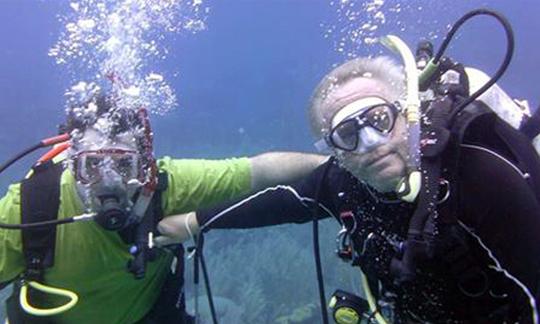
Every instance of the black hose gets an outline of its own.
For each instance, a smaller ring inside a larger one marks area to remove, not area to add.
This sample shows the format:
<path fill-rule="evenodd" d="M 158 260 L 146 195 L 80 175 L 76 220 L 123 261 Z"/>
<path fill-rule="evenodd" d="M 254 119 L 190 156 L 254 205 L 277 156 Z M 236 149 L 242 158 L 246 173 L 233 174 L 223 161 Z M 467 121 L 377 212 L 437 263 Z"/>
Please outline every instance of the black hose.
<path fill-rule="evenodd" d="M 14 224 L 0 223 L 0 228 L 7 229 L 15 230 L 19 230 L 33 228 L 44 227 L 55 226 L 63 224 L 71 223 L 75 221 L 76 220 L 72 217 L 70 218 L 63 219 L 57 220 L 53 220 L 40 222 L 21 224 Z"/>
<path fill-rule="evenodd" d="M 71 217 L 71 218 L 51 220 L 47 221 L 31 223 L 21 224 L 14 224 L 0 223 L 0 228 L 12 230 L 18 230 L 34 228 L 54 226 L 71 223 L 76 221 L 76 217 Z M 60 136 L 58 136 L 53 138 L 45 139 L 21 152 L 0 166 L 0 173 L 25 156 L 29 154 L 38 149 L 46 147 L 62 141 Z"/>
<path fill-rule="evenodd" d="M 41 142 L 23 151 L 0 166 L 0 173 L 1 173 L 10 166 L 17 161 L 30 153 L 44 146 L 42 144 Z"/>
<path fill-rule="evenodd" d="M 507 48 L 504 60 L 492 78 L 472 95 L 460 103 L 454 110 L 450 116 L 450 121 L 465 107 L 474 101 L 502 77 L 509 65 L 513 55 L 515 42 L 512 27 L 506 18 L 497 12 L 488 9 L 480 8 L 472 11 L 466 14 L 456 22 L 446 36 L 440 48 L 434 58 L 433 63 L 438 64 L 454 35 L 461 26 L 468 20 L 475 16 L 482 15 L 487 15 L 496 18 L 502 25 L 505 31 L 507 39 Z"/>
<path fill-rule="evenodd" d="M 316 266 L 316 270 L 318 286 L 319 290 L 319 296 L 321 307 L 321 313 L 324 324 L 328 324 L 328 314 L 326 308 L 326 303 L 324 285 L 321 262 L 320 252 L 319 237 L 318 222 L 316 213 L 314 211 L 313 228 L 313 240 L 314 254 Z"/>
<path fill-rule="evenodd" d="M 33 228 L 54 226 L 74 222 L 75 220 L 72 216 L 71 218 L 56 220 L 52 220 L 40 222 L 31 223 L 23 224 L 14 224 L 0 223 L 0 228 L 14 230 L 19 230 Z M 15 156 L 0 166 L 0 174 L 14 163 L 22 158 L 27 155 L 38 149 L 47 146 L 40 142 L 26 149 Z"/>
<path fill-rule="evenodd" d="M 437 64 L 444 54 L 452 39 L 454 35 L 457 31 L 466 21 L 475 16 L 480 15 L 489 15 L 496 18 L 505 28 L 508 37 L 509 33 L 512 39 L 512 48 L 513 46 L 513 35 L 511 27 L 509 23 L 506 18 L 497 12 L 486 8 L 481 8 L 470 11 L 459 19 L 459 20 L 455 22 L 450 30 L 445 37 L 441 46 L 434 57 L 433 63 Z M 510 31 L 510 33 L 507 32 Z"/>
<path fill-rule="evenodd" d="M 319 208 L 318 203 L 319 202 L 321 189 L 326 178 L 330 168 L 333 164 L 335 157 L 331 156 L 328 161 L 317 187 L 315 194 L 315 205 L 312 210 L 313 222 L 313 241 L 314 255 L 316 267 L 317 280 L 318 284 L 319 292 L 319 296 L 321 307 L 321 311 L 322 319 L 324 324 L 328 324 L 328 313 L 326 307 L 325 291 L 324 286 L 324 281 L 322 271 L 321 259 L 320 254 L 319 234 L 318 223 L 318 212 Z"/>
<path fill-rule="evenodd" d="M 198 248 L 199 241 L 198 236 L 195 236 L 194 240 L 196 241 L 194 249 L 195 249 L 194 259 L 193 266 L 193 281 L 195 289 L 195 315 L 194 313 L 195 319 L 195 323 L 198 323 L 199 312 L 198 303 L 198 297 L 199 299 L 198 290 L 198 286 L 200 281 L 199 276 L 199 254 L 197 250 Z"/>
<path fill-rule="evenodd" d="M 209 306 L 212 318 L 213 324 L 218 324 L 217 317 L 210 286 L 209 278 L 206 266 L 204 259 L 203 250 L 204 242 L 204 238 L 202 233 L 200 233 L 197 240 L 197 247 L 196 252 L 199 256 L 198 261 L 200 261 L 200 264 L 203 271 L 203 277 L 205 284 Z"/>

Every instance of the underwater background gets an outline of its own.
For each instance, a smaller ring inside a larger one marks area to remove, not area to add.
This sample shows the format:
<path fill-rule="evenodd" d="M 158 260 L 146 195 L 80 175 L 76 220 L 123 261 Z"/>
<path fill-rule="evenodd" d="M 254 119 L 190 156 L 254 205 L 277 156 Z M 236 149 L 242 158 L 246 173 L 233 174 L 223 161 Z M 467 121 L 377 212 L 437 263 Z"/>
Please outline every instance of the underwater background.
<path fill-rule="evenodd" d="M 419 39 L 432 40 L 437 49 L 450 25 L 470 9 L 485 7 L 496 9 L 509 19 L 514 29 L 516 44 L 513 62 L 499 83 L 511 97 L 528 100 L 533 111 L 540 102 L 540 4 L 538 0 L 387 1 L 323 0 L 206 0 L 202 4 L 205 10 L 204 28 L 195 32 L 181 32 L 156 40 L 169 50 L 165 58 L 152 63 L 152 68 L 161 73 L 176 93 L 178 104 L 176 108 L 164 113 L 152 115 L 156 156 L 169 155 L 176 158 L 220 158 L 252 155 L 268 151 L 315 151 L 306 116 L 307 102 L 316 84 L 333 66 L 357 55 L 392 54 L 378 45 L 370 43 L 370 38 L 392 33 L 404 39 L 413 50 Z M 247 231 L 212 231 L 207 237 L 205 252 L 213 292 L 222 323 L 318 323 L 320 319 L 310 223 Z M 49 56 L 51 47 L 56 43 L 65 26 L 59 17 L 69 10 L 73 1 L 47 0 L 0 0 L 0 163 L 43 138 L 56 134 L 57 125 L 63 121 L 66 102 L 65 92 L 72 84 L 74 71 L 68 71 Z M 503 31 L 492 19 L 480 18 L 465 24 L 446 54 L 467 65 L 481 69 L 489 75 L 497 69 L 503 57 L 506 44 Z M 322 222 L 321 242 L 327 298 L 337 287 L 361 294 L 358 271 L 345 264 L 334 255 L 334 238 L 339 228 L 333 220 Z M 33 155 L 23 160 L 0 175 L 0 190 L 3 196 L 9 183 L 20 180 L 37 156 Z M 190 312 L 192 307 L 191 260 L 186 273 L 186 289 Z M 206 302 L 200 299 L 204 319 Z"/>

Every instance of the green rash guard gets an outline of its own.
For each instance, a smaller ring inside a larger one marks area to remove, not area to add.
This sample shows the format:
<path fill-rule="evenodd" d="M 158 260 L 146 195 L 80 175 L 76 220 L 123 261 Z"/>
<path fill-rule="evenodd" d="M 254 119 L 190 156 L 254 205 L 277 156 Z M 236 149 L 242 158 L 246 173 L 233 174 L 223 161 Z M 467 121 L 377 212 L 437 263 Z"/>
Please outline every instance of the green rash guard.
<path fill-rule="evenodd" d="M 96 222 L 83 222 L 57 226 L 55 258 L 54 266 L 45 271 L 45 284 L 69 290 L 78 294 L 79 302 L 74 308 L 51 319 L 56 323 L 132 323 L 142 318 L 151 308 L 157 299 L 169 270 L 173 255 L 160 249 L 158 259 L 148 263 L 145 278 L 137 281 L 126 269 L 126 264 L 130 258 L 128 247 L 116 232 L 104 230 Z M 174 160 L 167 157 L 158 161 L 159 170 L 168 172 L 168 189 L 163 193 L 162 205 L 165 216 L 191 211 L 245 194 L 251 189 L 251 172 L 249 159 L 243 158 L 214 161 L 206 160 Z M 25 268 L 22 251 L 21 231 L 0 229 L 0 282 L 5 282 L 15 279 Z M 61 201 L 57 219 L 62 219 L 83 213 L 83 206 L 75 188 L 75 181 L 71 172 L 64 170 L 61 180 Z M 0 200 L 0 223 L 20 223 L 20 184 L 10 185 L 7 195 Z"/>

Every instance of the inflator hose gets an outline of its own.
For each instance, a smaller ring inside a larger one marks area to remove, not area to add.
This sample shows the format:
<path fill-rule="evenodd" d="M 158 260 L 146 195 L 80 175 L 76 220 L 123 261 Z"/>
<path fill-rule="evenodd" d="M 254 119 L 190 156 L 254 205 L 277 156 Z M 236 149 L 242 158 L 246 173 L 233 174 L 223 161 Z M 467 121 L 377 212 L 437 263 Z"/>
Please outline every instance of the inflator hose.
<path fill-rule="evenodd" d="M 450 121 L 465 107 L 474 101 L 499 80 L 506 71 L 509 65 L 513 55 L 515 42 L 512 27 L 506 18 L 497 12 L 488 9 L 480 8 L 469 12 L 459 19 L 452 27 L 446 36 L 437 53 L 432 60 L 433 64 L 437 65 L 442 57 L 454 35 L 463 24 L 474 16 L 483 15 L 491 16 L 498 20 L 503 27 L 504 28 L 507 40 L 507 47 L 504 59 L 499 68 L 490 80 L 473 94 L 458 105 L 450 116 Z"/>
<path fill-rule="evenodd" d="M 334 163 L 335 159 L 334 155 L 330 157 L 323 171 L 323 173 L 317 186 L 314 198 L 316 205 L 312 209 L 313 225 L 312 229 L 313 235 L 313 246 L 316 269 L 317 279 L 319 291 L 319 295 L 321 310 L 322 319 L 324 324 L 328 324 L 328 313 L 326 307 L 326 301 L 325 294 L 324 281 L 322 271 L 321 259 L 320 252 L 319 235 L 318 220 L 318 206 L 320 199 L 321 189 L 330 169 Z"/>

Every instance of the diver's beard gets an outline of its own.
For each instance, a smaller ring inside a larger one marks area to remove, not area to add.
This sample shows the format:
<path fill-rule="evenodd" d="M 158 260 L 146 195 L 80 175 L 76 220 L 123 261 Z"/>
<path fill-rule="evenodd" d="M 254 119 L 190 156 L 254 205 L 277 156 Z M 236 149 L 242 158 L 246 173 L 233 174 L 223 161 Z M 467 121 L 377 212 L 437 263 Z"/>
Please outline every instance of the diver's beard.
<path fill-rule="evenodd" d="M 359 168 L 355 167 L 343 163 L 340 165 L 355 178 L 361 182 L 367 185 L 374 190 L 381 193 L 387 193 L 394 192 L 399 182 L 405 174 L 395 175 L 390 176 L 386 177 L 378 176 L 367 176 L 365 172 Z"/>
<path fill-rule="evenodd" d="M 340 166 L 357 179 L 362 182 L 366 182 L 365 176 L 365 172 L 354 163 L 350 163 L 344 162 L 348 159 L 350 159 L 350 157 L 345 157 L 343 153 L 341 153 L 337 155 L 338 159 L 337 159 Z"/>
<path fill-rule="evenodd" d="M 354 159 L 353 155 L 360 154 L 358 153 L 348 152 L 346 153 L 336 149 L 335 153 L 338 163 L 340 167 L 346 170 L 353 176 L 357 179 L 361 181 L 364 181 L 364 173 L 362 173 L 362 169 L 357 166 L 357 164 L 352 161 L 350 161 Z"/>
<path fill-rule="evenodd" d="M 357 179 L 379 192 L 384 193 L 395 191 L 396 187 L 399 182 L 407 173 L 407 162 L 406 157 L 408 152 L 407 150 L 407 146 L 399 142 L 392 142 L 384 145 L 395 145 L 395 148 L 390 151 L 390 153 L 379 158 L 378 161 L 390 157 L 395 160 L 391 165 L 379 170 L 377 173 L 360 166 L 356 158 L 363 153 L 355 152 L 348 152 L 336 151 L 336 155 L 339 165 Z M 398 166 L 398 171 L 391 166 Z"/>

